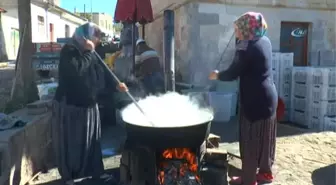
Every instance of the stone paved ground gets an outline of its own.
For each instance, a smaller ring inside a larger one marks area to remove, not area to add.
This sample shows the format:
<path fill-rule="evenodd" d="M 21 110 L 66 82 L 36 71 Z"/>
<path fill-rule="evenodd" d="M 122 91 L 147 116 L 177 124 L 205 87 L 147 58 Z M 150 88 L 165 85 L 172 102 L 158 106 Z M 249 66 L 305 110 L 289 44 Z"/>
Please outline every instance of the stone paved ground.
<path fill-rule="evenodd" d="M 279 124 L 278 133 L 276 163 L 274 169 L 276 178 L 275 185 L 335 185 L 336 148 L 336 133 L 329 132 L 323 133 L 309 133 L 309 131 Z M 216 123 L 212 125 L 213 133 L 221 135 L 222 139 L 221 147 L 226 148 L 230 148 L 231 150 L 238 149 L 237 139 L 236 138 L 238 131 L 236 122 L 234 119 L 232 122 L 224 124 L 225 123 Z M 120 127 L 112 127 L 104 129 L 103 147 L 104 149 L 113 148 L 117 148 L 124 135 L 123 129 Z M 57 174 L 57 170 L 53 169 L 48 173 L 40 175 L 38 180 L 32 184 L 51 185 L 62 185 L 56 180 L 60 177 Z M 119 155 L 104 158 L 104 162 L 106 169 L 117 175 L 120 156 Z M 236 174 L 240 166 L 240 160 L 234 159 L 230 161 L 231 166 L 230 171 L 231 174 Z M 93 185 L 104 184 L 91 181 L 84 181 L 79 184 L 81 185 Z"/>

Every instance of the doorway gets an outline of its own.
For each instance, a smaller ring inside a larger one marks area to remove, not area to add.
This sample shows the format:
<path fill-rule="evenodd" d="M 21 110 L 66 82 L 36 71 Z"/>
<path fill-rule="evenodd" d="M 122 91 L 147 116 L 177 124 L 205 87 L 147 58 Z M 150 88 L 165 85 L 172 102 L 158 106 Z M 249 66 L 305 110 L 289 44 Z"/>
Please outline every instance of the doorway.
<path fill-rule="evenodd" d="M 310 23 L 302 22 L 281 22 L 280 43 L 280 52 L 287 53 L 291 52 L 294 53 L 294 66 L 307 66 L 308 64 L 308 41 L 309 29 Z"/>

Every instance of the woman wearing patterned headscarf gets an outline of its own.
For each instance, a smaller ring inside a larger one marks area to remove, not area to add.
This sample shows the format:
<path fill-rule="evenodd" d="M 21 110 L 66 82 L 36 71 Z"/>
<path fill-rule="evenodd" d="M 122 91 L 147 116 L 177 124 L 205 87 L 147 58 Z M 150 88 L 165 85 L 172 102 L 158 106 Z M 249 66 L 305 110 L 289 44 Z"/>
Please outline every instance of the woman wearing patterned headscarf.
<path fill-rule="evenodd" d="M 236 38 L 239 40 L 236 45 L 236 55 L 234 60 L 230 67 L 226 70 L 221 72 L 215 71 L 209 75 L 209 79 L 214 80 L 216 79 L 224 81 L 234 80 L 240 77 L 240 132 L 239 137 L 240 151 L 242 162 L 242 177 L 232 177 L 232 184 L 254 185 L 258 183 L 271 183 L 273 179 L 272 171 L 272 167 L 274 160 L 276 137 L 276 110 L 278 102 L 277 93 L 272 77 L 272 48 L 270 40 L 265 35 L 267 28 L 266 22 L 262 14 L 253 12 L 247 12 L 240 17 L 234 22 Z"/>
<path fill-rule="evenodd" d="M 118 86 L 119 90 L 123 91 L 127 91 L 127 87 L 122 83 L 117 85 L 114 81 L 106 83 L 105 78 L 105 73 L 94 52 L 96 46 L 99 44 L 102 32 L 97 26 L 91 23 L 87 23 L 77 28 L 73 36 L 72 41 L 64 46 L 61 51 L 59 69 L 59 85 L 56 92 L 53 110 L 53 121 L 52 125 L 53 133 L 53 139 L 58 165 L 58 169 L 62 179 L 68 184 L 73 184 L 73 179 L 91 176 L 94 178 L 108 178 L 109 176 L 105 174 L 102 159 L 102 155 L 100 143 L 101 133 L 99 112 L 97 104 L 97 96 L 102 89 L 104 89 L 106 84 L 110 84 L 115 87 Z"/>

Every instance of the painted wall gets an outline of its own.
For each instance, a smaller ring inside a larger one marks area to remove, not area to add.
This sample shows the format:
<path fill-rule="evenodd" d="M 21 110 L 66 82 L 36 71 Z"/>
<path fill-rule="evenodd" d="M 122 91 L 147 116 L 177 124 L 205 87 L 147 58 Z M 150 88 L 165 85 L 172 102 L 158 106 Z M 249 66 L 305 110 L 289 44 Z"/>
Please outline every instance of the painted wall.
<path fill-rule="evenodd" d="M 303 9 L 264 7 L 241 5 L 230 5 L 211 3 L 190 3 L 181 7 L 176 10 L 175 21 L 176 62 L 184 81 L 197 84 L 208 84 L 207 76 L 209 72 L 215 68 L 225 48 L 228 44 L 233 32 L 233 22 L 238 16 L 247 11 L 255 11 L 263 13 L 269 25 L 269 36 L 273 45 L 273 50 L 279 50 L 280 44 L 280 29 L 281 21 L 306 22 L 310 22 L 312 26 L 310 37 L 310 51 L 322 49 L 335 49 L 335 17 L 335 10 L 323 10 Z M 151 46 L 158 50 L 162 55 L 162 41 L 163 19 L 160 17 L 146 27 L 146 33 L 151 36 L 146 38 Z M 234 51 L 234 42 L 232 41 L 220 64 L 219 69 L 225 69 L 231 64 Z"/>
<path fill-rule="evenodd" d="M 4 36 L 5 42 L 5 46 L 8 57 L 9 60 L 13 60 L 17 58 L 16 57 L 13 45 L 11 40 L 12 38 L 11 33 L 12 35 L 12 29 L 18 29 L 19 27 L 18 17 L 17 13 L 17 9 L 13 9 L 15 8 L 11 9 L 7 9 L 7 13 L 2 14 L 2 25 Z"/>
<path fill-rule="evenodd" d="M 113 29 L 113 17 L 111 15 L 104 13 L 94 13 L 92 22 L 93 22 L 98 25 L 99 25 L 99 27 L 103 29 L 104 32 L 110 35 L 112 35 L 114 34 Z"/>

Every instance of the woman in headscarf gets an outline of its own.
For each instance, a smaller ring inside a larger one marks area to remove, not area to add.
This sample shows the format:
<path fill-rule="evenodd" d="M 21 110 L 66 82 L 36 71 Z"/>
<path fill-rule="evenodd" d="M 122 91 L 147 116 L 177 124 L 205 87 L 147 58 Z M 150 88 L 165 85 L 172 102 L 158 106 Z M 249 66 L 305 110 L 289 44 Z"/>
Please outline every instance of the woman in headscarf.
<path fill-rule="evenodd" d="M 73 179 L 91 176 L 94 178 L 110 178 L 104 171 L 100 141 L 101 137 L 101 129 L 99 113 L 97 102 L 97 96 L 102 89 L 104 89 L 106 82 L 104 69 L 95 54 L 95 47 L 99 44 L 102 31 L 95 25 L 91 23 L 86 23 L 76 29 L 71 42 L 65 45 L 61 50 L 59 68 L 59 85 L 56 92 L 53 108 L 53 121 L 52 125 L 53 133 L 53 139 L 58 165 L 58 169 L 64 183 L 73 184 Z M 124 83 L 118 84 L 112 81 L 108 83 L 122 91 L 128 91 Z"/>
<path fill-rule="evenodd" d="M 158 54 L 155 50 L 148 46 L 144 39 L 138 39 L 137 43 L 136 44 L 136 49 L 135 68 L 134 70 L 136 78 L 141 80 L 139 81 L 141 81 L 145 91 L 147 95 L 152 94 L 162 93 L 164 90 L 163 70 Z"/>
<path fill-rule="evenodd" d="M 272 166 L 274 161 L 276 138 L 276 126 L 277 128 L 276 112 L 278 101 L 276 88 L 272 78 L 272 48 L 270 40 L 265 35 L 267 28 L 266 22 L 262 14 L 254 12 L 247 12 L 240 17 L 234 22 L 235 30 L 235 34 L 238 40 L 236 47 L 236 53 L 234 61 L 228 69 L 222 72 L 214 71 L 209 75 L 209 79 L 213 80 L 230 81 L 240 78 L 240 132 L 239 137 L 240 151 L 242 162 L 242 177 L 232 177 L 231 184 L 254 185 L 258 183 L 271 183 L 273 179 Z"/>

